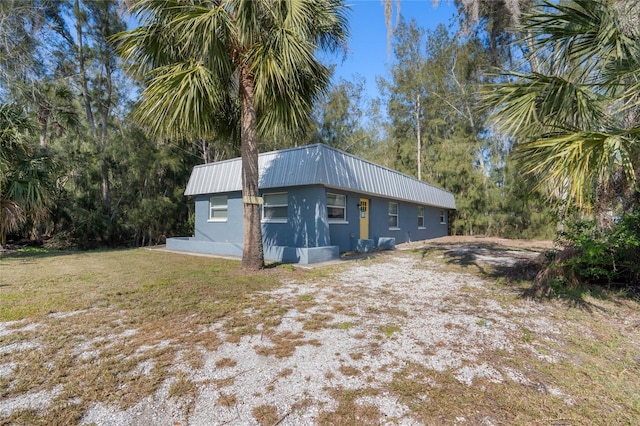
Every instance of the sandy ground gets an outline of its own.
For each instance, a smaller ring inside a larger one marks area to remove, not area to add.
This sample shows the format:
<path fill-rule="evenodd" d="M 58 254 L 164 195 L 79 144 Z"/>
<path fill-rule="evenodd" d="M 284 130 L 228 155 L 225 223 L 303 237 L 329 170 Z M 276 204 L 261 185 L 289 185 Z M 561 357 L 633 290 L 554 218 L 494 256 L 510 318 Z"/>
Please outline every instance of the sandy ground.
<path fill-rule="evenodd" d="M 542 251 L 554 248 L 554 241 L 546 240 L 508 239 L 495 237 L 473 236 L 448 236 L 444 237 L 404 244 L 399 247 L 414 248 L 418 248 L 422 247 L 431 248 L 475 247 L 480 248 L 485 247 L 497 249 L 519 249 L 529 251 Z"/>

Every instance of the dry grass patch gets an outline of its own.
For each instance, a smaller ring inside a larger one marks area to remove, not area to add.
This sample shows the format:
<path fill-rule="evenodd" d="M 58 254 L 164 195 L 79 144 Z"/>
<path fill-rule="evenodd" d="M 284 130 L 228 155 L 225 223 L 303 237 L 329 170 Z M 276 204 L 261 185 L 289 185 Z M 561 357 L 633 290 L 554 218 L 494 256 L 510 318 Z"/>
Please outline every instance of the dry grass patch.
<path fill-rule="evenodd" d="M 222 358 L 215 362 L 216 369 L 217 368 L 231 368 L 236 366 L 238 362 L 233 359 L 226 357 Z"/>
<path fill-rule="evenodd" d="M 262 405 L 255 407 L 252 411 L 252 413 L 257 422 L 262 426 L 271 426 L 276 425 L 279 419 L 277 407 L 273 405 Z"/>
<path fill-rule="evenodd" d="M 293 305 L 297 311 L 303 313 L 310 309 L 317 306 L 319 304 L 315 300 L 315 295 L 311 293 L 302 294 L 297 296 L 292 302 Z"/>
<path fill-rule="evenodd" d="M 221 388 L 229 387 L 234 385 L 236 376 L 231 376 L 233 377 L 229 377 L 222 379 L 214 381 L 216 387 Z"/>
<path fill-rule="evenodd" d="M 237 398 L 235 394 L 234 393 L 228 394 L 222 392 L 219 394 L 219 398 L 218 400 L 219 404 L 225 407 L 229 408 L 235 406 L 237 403 Z"/>
<path fill-rule="evenodd" d="M 205 363 L 203 353 L 198 349 L 194 350 L 189 350 L 182 353 L 180 359 L 181 363 L 185 364 L 188 369 L 192 371 L 197 370 L 203 368 Z"/>
<path fill-rule="evenodd" d="M 321 346 L 321 343 L 315 339 L 304 339 L 304 333 L 300 332 L 294 333 L 290 331 L 286 331 L 268 336 L 273 346 L 255 346 L 254 349 L 258 355 L 268 356 L 272 355 L 278 358 L 284 358 L 292 356 L 295 350 L 299 346 L 308 345 L 317 346 Z"/>
<path fill-rule="evenodd" d="M 169 397 L 183 398 L 186 397 L 193 397 L 196 395 L 197 387 L 192 381 L 187 378 L 185 374 L 180 373 L 175 381 L 171 385 L 168 392 Z"/>
<path fill-rule="evenodd" d="M 341 303 L 334 303 L 331 307 L 331 312 L 335 314 L 347 314 L 351 312 L 351 308 Z"/>
<path fill-rule="evenodd" d="M 378 390 L 373 388 L 369 388 L 354 390 L 349 390 L 341 388 L 327 389 L 338 405 L 333 411 L 321 411 L 317 421 L 319 425 L 338 425 L 345 426 L 368 425 L 378 425 L 383 423 L 381 419 L 385 417 L 375 405 L 358 403 L 356 399 L 366 396 L 374 396 L 379 394 Z"/>
<path fill-rule="evenodd" d="M 311 331 L 315 330 L 319 330 L 325 328 L 332 328 L 333 326 L 331 323 L 334 317 L 332 315 L 316 313 L 313 313 L 309 319 L 304 322 L 303 326 L 303 330 Z"/>
<path fill-rule="evenodd" d="M 339 368 L 340 373 L 346 376 L 357 376 L 361 374 L 361 372 L 358 368 L 351 366 L 347 366 L 341 365 Z"/>
<path fill-rule="evenodd" d="M 154 394 L 167 379 L 175 374 L 172 369 L 177 361 L 192 369 L 203 367 L 202 351 L 215 351 L 223 341 L 217 333 L 206 329 L 212 324 L 224 320 L 231 331 L 240 335 L 256 332 L 255 325 L 264 320 L 276 323 L 286 310 L 266 300 L 265 292 L 280 285 L 280 279 L 291 272 L 277 268 L 256 274 L 241 272 L 237 261 L 178 255 L 141 249 L 90 252 L 0 255 L 0 321 L 21 320 L 5 328 L 6 332 L 0 336 L 0 348 L 15 347 L 15 350 L 0 352 L 0 365 L 12 362 L 15 366 L 10 376 L 0 378 L 0 400 L 42 390 L 62 389 L 51 401 L 50 408 L 41 412 L 30 410 L 16 411 L 1 421 L 20 424 L 75 424 L 91 403 L 95 402 L 129 408 L 145 397 Z M 193 395 L 197 388 L 184 376 L 179 376 L 169 392 L 174 396 Z M 246 320 L 251 328 L 240 325 Z"/>
<path fill-rule="evenodd" d="M 277 377 L 282 378 L 290 376 L 292 373 L 293 375 L 293 369 L 289 368 L 286 368 L 278 373 Z"/>

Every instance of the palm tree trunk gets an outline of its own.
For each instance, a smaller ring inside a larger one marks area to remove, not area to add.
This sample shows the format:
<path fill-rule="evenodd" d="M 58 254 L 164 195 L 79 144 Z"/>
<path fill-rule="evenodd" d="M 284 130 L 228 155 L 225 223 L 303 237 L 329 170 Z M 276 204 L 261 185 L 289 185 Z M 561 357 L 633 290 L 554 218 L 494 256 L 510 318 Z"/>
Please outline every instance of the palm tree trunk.
<path fill-rule="evenodd" d="M 261 270 L 264 266 L 264 261 L 260 215 L 260 206 L 256 201 L 259 194 L 258 186 L 259 180 L 258 159 L 257 121 L 254 100 L 254 83 L 253 76 L 247 69 L 242 68 L 240 74 L 241 120 L 241 146 L 242 168 L 242 189 L 244 212 L 244 242 L 242 262 L 243 268 L 251 270 Z"/>

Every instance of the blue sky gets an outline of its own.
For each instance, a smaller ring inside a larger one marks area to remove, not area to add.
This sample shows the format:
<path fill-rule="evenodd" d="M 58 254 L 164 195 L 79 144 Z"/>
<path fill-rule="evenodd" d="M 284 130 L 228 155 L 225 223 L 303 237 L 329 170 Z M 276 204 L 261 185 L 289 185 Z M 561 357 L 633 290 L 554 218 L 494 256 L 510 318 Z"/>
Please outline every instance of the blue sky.
<path fill-rule="evenodd" d="M 385 24 L 384 7 L 380 0 L 352 0 L 347 2 L 352 6 L 349 16 L 350 36 L 346 58 L 342 62 L 342 57 L 334 56 L 329 59 L 336 64 L 336 72 L 334 78 L 342 77 L 346 80 L 353 80 L 355 75 L 360 75 L 366 79 L 366 93 L 369 98 L 375 98 L 378 92 L 375 80 L 376 76 L 388 77 L 388 71 L 393 59 L 387 48 L 387 28 Z M 438 6 L 434 8 L 432 0 L 401 0 L 400 5 L 400 12 L 407 21 L 414 18 L 420 26 L 426 29 L 434 29 L 440 23 L 448 25 L 452 22 L 456 9 L 451 0 L 440 0 Z M 396 20 L 396 4 L 394 0 L 394 24 Z"/>

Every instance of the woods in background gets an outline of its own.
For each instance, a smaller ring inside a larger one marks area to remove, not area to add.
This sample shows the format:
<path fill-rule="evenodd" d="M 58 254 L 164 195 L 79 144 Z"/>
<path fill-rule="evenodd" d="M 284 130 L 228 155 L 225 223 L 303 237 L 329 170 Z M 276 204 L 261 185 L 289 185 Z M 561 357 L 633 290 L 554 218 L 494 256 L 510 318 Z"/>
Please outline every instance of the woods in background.
<path fill-rule="evenodd" d="M 634 178 L 639 164 L 637 144 L 638 22 L 620 17 L 639 15 L 619 10 L 624 2 L 572 1 L 564 11 L 546 1 L 458 1 L 459 23 L 426 31 L 414 21 L 401 20 L 393 32 L 390 78 L 378 78 L 379 96 L 367 94 L 361 77 L 336 81 L 317 97 L 309 124 L 278 137 L 265 135 L 259 141 L 260 152 L 319 142 L 325 143 L 454 192 L 458 208 L 451 229 L 456 234 L 552 239 L 563 216 L 592 214 L 612 218 L 637 210 L 638 193 Z M 171 236 L 192 234 L 191 202 L 182 195 L 193 165 L 240 156 L 238 137 L 213 138 L 205 135 L 157 136 L 131 117 L 147 81 L 127 78 L 112 40 L 113 35 L 125 29 L 127 16 L 124 2 L 113 0 L 13 0 L 0 2 L 0 240 L 46 239 L 50 245 L 83 247 L 156 244 Z M 588 136 L 594 151 L 588 162 L 566 162 L 577 149 L 566 141 L 576 141 L 576 135 Z M 575 174 L 559 175 L 552 165 L 570 173 L 572 167 L 585 171 L 578 191 L 567 186 Z M 594 13 L 603 19 L 580 23 L 580 10 Z M 562 28 L 575 31 L 562 39 Z M 581 46 L 582 51 L 569 51 L 569 46 Z M 551 27 L 544 17 L 556 19 Z M 611 45 L 611 50 L 593 49 Z M 558 145 L 568 149 L 559 154 Z"/>

